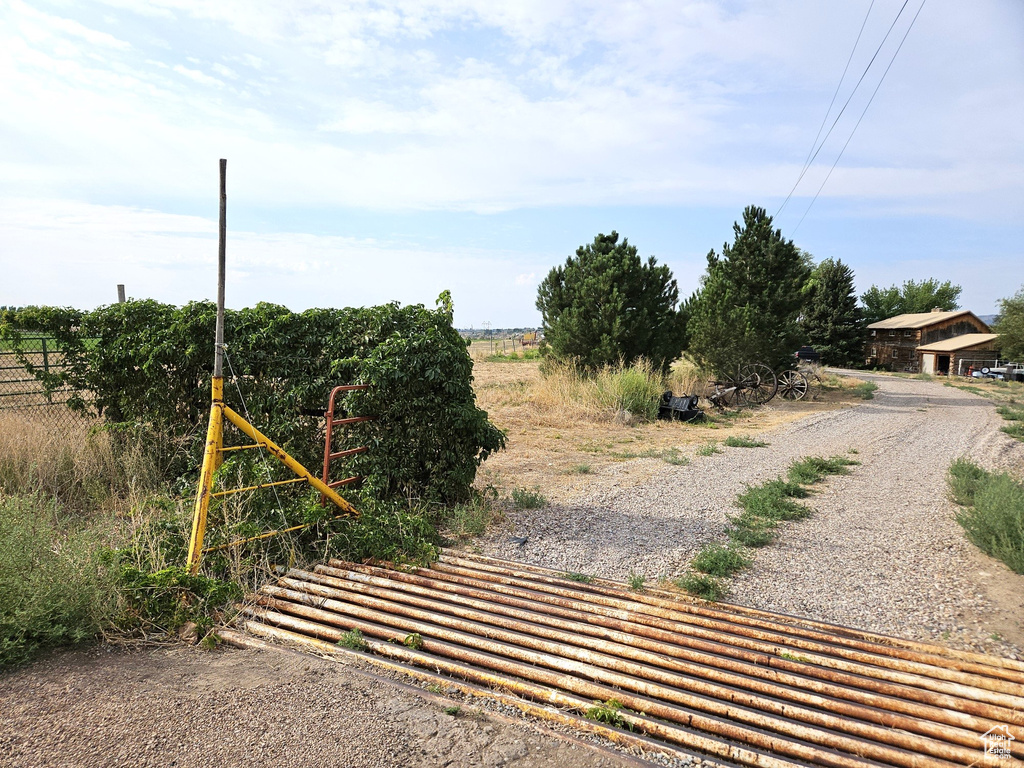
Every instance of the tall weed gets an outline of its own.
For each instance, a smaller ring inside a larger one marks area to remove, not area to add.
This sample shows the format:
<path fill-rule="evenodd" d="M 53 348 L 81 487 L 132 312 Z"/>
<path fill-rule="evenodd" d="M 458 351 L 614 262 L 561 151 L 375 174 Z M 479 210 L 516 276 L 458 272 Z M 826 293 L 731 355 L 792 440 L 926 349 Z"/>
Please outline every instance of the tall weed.
<path fill-rule="evenodd" d="M 57 518 L 57 508 L 54 502 L 36 495 L 0 497 L 0 653 L 0 667 L 23 663 L 43 648 L 75 644 L 90 640 L 98 634 L 110 614 L 109 577 L 100 557 L 99 537 L 87 527 L 64 531 Z"/>
<path fill-rule="evenodd" d="M 1005 473 L 990 473 L 967 460 L 961 459 L 951 465 L 949 479 L 951 494 L 955 501 L 963 506 L 956 519 L 964 529 L 969 540 L 986 553 L 1001 560 L 1013 571 L 1024 574 L 1024 485 Z"/>

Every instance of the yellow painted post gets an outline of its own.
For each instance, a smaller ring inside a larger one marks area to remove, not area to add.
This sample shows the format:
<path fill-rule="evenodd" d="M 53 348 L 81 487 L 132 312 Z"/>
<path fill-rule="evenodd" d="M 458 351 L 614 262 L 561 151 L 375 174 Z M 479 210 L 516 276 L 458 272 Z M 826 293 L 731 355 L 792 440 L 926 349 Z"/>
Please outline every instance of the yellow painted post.
<path fill-rule="evenodd" d="M 305 478 L 307 482 L 345 512 L 355 515 L 360 513 L 353 507 L 331 488 L 323 483 L 321 479 L 314 476 L 300 463 L 290 456 L 286 451 L 260 432 L 240 415 L 227 406 L 223 406 L 224 416 L 240 430 L 248 436 L 255 442 L 263 446 L 294 473 L 300 477 Z"/>
<path fill-rule="evenodd" d="M 198 487 L 188 554 L 188 571 L 193 574 L 197 573 L 202 556 L 207 516 L 215 472 L 220 463 L 223 440 L 223 420 L 225 407 L 223 401 L 223 378 L 214 376 L 212 380 L 212 401 L 203 461 Z"/>

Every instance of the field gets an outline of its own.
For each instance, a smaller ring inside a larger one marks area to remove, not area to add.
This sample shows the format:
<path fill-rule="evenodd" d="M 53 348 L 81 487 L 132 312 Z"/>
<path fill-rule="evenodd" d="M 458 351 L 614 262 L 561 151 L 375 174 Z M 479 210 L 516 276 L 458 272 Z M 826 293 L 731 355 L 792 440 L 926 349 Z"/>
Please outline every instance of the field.
<path fill-rule="evenodd" d="M 474 357 L 474 384 L 479 405 L 486 410 L 494 423 L 508 433 L 508 448 L 488 459 L 478 475 L 477 486 L 482 490 L 491 485 L 503 498 L 519 487 L 538 491 L 551 500 L 564 500 L 581 490 L 606 481 L 629 484 L 640 483 L 658 471 L 659 465 L 686 462 L 688 455 L 725 441 L 728 437 L 751 436 L 810 414 L 848 406 L 862 401 L 858 380 L 832 377 L 817 400 L 792 402 L 776 398 L 761 408 L 716 412 L 709 408 L 707 421 L 697 424 L 664 421 L 640 422 L 613 413 L 597 411 L 582 392 L 573 397 L 572 382 L 546 380 L 540 373 L 540 361 L 494 362 L 479 351 Z M 677 395 L 693 393 L 703 382 L 703 378 L 676 371 L 669 385 Z M 640 462 L 631 459 L 657 459 Z"/>

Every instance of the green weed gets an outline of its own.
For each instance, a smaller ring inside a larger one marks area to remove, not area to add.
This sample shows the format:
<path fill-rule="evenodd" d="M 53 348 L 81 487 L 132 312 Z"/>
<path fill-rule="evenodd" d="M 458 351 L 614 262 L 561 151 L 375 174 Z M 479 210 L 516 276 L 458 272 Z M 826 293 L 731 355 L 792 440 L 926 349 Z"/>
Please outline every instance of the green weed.
<path fill-rule="evenodd" d="M 514 505 L 520 509 L 536 509 L 543 508 L 547 503 L 546 499 L 538 490 L 529 490 L 525 488 L 518 488 L 511 491 L 511 498 Z"/>
<path fill-rule="evenodd" d="M 37 496 L 15 497 L 0 498 L 0 651 L 0 667 L 24 663 L 43 648 L 83 643 L 97 637 L 112 608 L 110 597 L 111 587 L 106 568 L 97 554 L 98 542 L 87 528 L 63 533 L 57 526 L 55 505 Z"/>
<path fill-rule="evenodd" d="M 626 580 L 630 590 L 638 592 L 644 592 L 645 586 L 646 578 L 642 575 L 631 572 Z"/>
<path fill-rule="evenodd" d="M 779 480 L 775 480 L 756 487 L 751 487 L 737 497 L 736 502 L 750 518 L 775 521 L 785 521 L 802 519 L 810 515 L 810 509 L 796 502 L 793 498 L 806 495 L 806 490 L 796 484 Z"/>
<path fill-rule="evenodd" d="M 829 458 L 815 457 L 807 457 L 796 462 L 789 468 L 788 477 L 791 482 L 804 485 L 810 485 L 820 482 L 830 475 L 840 475 L 849 473 L 848 467 L 858 465 L 860 462 L 841 456 L 834 456 Z"/>
<path fill-rule="evenodd" d="M 358 651 L 366 651 L 368 647 L 363 634 L 358 628 L 353 628 L 343 634 L 337 642 L 339 646 Z"/>
<path fill-rule="evenodd" d="M 628 728 L 630 727 L 622 717 L 619 710 L 623 709 L 623 704 L 615 699 L 610 699 L 604 702 L 597 700 L 595 702 L 596 706 L 588 709 L 584 714 L 586 718 L 621 728 Z"/>
<path fill-rule="evenodd" d="M 724 441 L 724 445 L 728 447 L 747 448 L 758 448 L 768 446 L 767 442 L 744 436 L 729 435 Z"/>
<path fill-rule="evenodd" d="M 990 473 L 965 460 L 959 460 L 950 467 L 950 487 L 954 499 L 964 507 L 957 515 L 956 520 L 964 529 L 969 540 L 986 553 L 1002 561 L 1014 572 L 1024 574 L 1024 486 L 1007 473 Z"/>
<path fill-rule="evenodd" d="M 444 713 L 453 717 L 458 716 L 462 711 L 460 706 L 449 706 L 444 708 Z"/>
<path fill-rule="evenodd" d="M 703 443 L 696 451 L 696 454 L 700 456 L 709 456 L 720 453 L 722 452 L 714 442 Z"/>
<path fill-rule="evenodd" d="M 718 543 L 711 543 L 705 545 L 691 561 L 692 567 L 701 572 L 710 576 L 726 577 L 750 564 L 751 560 L 743 551 L 736 547 L 723 545 Z M 684 585 L 683 588 L 692 591 Z"/>
<path fill-rule="evenodd" d="M 580 583 L 589 584 L 595 581 L 594 577 L 580 573 L 572 572 L 561 573 L 561 577 L 565 579 Z"/>
<path fill-rule="evenodd" d="M 874 398 L 874 394 L 878 387 L 876 383 L 868 381 L 854 386 L 848 389 L 852 394 L 859 395 L 864 400 L 870 400 Z"/>
<path fill-rule="evenodd" d="M 675 580 L 674 584 L 678 587 L 693 595 L 709 601 L 717 601 L 724 595 L 725 589 L 721 582 L 716 578 L 708 574 L 688 573 L 682 577 Z"/>
<path fill-rule="evenodd" d="M 423 637 L 418 633 L 410 633 L 403 639 L 402 644 L 406 647 L 415 650 L 421 650 L 423 646 Z"/>
<path fill-rule="evenodd" d="M 585 475 L 592 474 L 593 470 L 591 464 L 582 463 L 571 466 L 567 471 L 568 474 L 574 474 Z"/>

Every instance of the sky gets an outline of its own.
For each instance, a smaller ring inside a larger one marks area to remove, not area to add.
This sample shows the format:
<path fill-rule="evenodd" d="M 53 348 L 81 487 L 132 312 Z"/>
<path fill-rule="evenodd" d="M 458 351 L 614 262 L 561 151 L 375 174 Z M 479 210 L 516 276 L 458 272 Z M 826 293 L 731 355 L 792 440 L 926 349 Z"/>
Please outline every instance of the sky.
<path fill-rule="evenodd" d="M 535 291 L 547 273 L 599 233 L 616 232 L 672 269 L 683 297 L 697 289 L 710 249 L 720 250 L 747 204 L 765 207 L 783 234 L 817 259 L 837 258 L 853 267 L 858 290 L 935 277 L 962 285 L 961 306 L 988 315 L 1024 284 L 1024 7 L 1020 0 L 761 0 L 589 2 L 585 0 L 437 0 L 322 2 L 247 0 L 97 0 L 93 2 L 0 0 L 0 305 L 63 305 L 86 309 L 114 302 L 121 282 L 130 296 L 178 304 L 216 297 L 218 159 L 228 158 L 227 305 L 237 308 L 268 300 L 298 311 L 313 306 L 365 306 L 393 301 L 433 306 L 440 291 L 451 289 L 459 328 L 539 326 Z"/>

